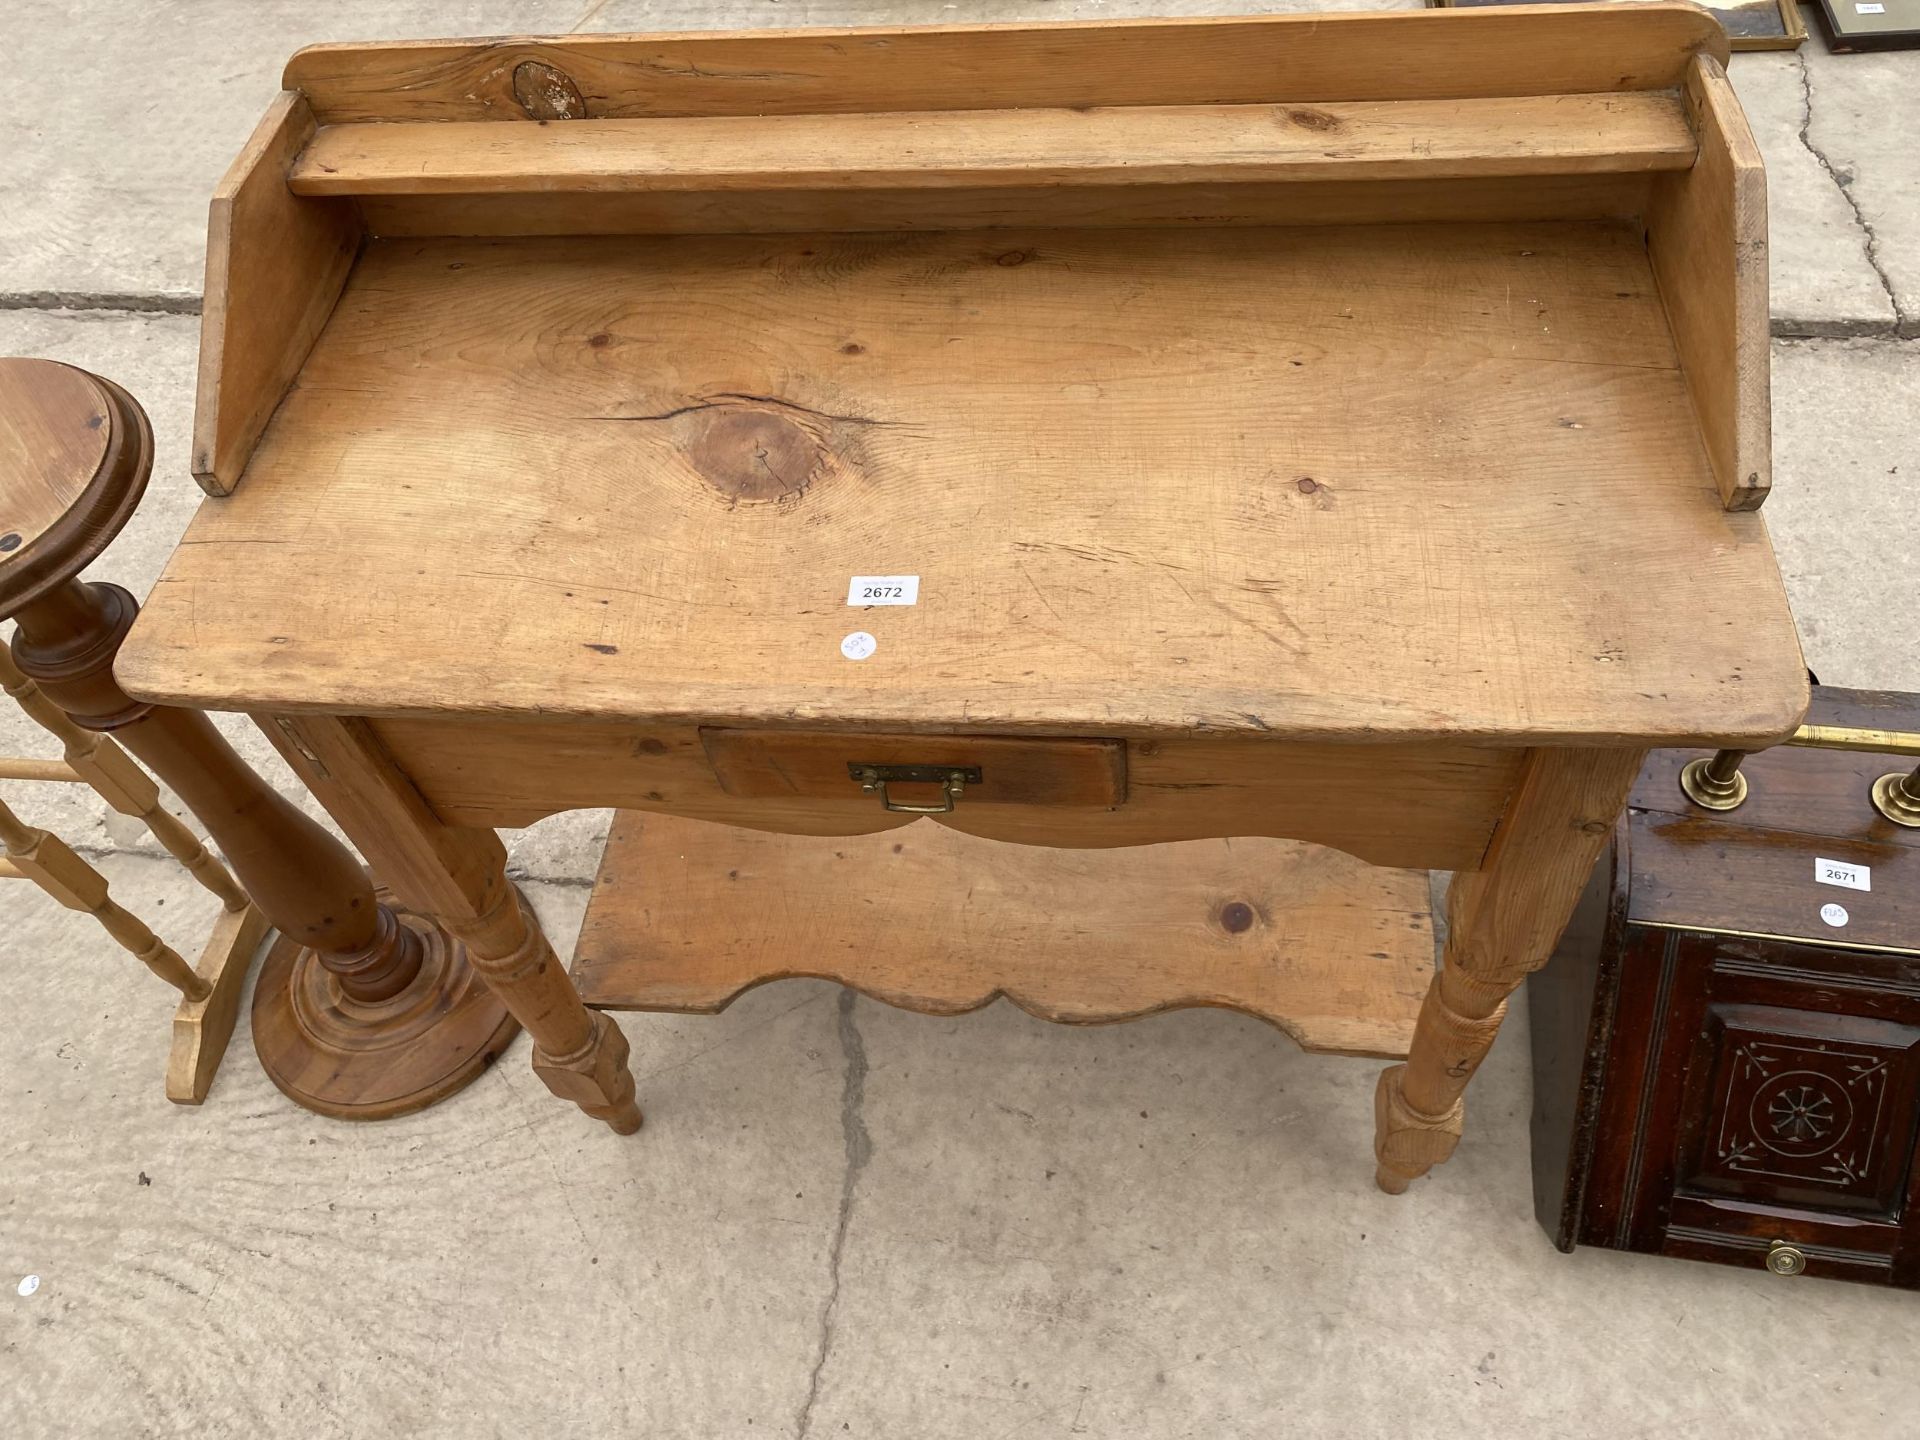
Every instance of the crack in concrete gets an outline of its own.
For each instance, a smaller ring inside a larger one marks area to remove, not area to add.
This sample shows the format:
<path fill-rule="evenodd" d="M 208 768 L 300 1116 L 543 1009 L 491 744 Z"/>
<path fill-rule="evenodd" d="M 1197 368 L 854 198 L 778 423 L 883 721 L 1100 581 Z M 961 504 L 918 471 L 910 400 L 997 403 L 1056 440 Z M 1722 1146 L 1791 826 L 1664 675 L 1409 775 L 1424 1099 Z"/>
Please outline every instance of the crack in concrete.
<path fill-rule="evenodd" d="M 1810 132 L 1813 121 L 1813 93 L 1810 67 L 1803 51 L 1794 51 L 1794 58 L 1800 76 L 1803 104 L 1802 121 L 1797 133 L 1800 142 L 1828 176 L 1848 207 L 1863 237 L 1865 258 L 1882 288 L 1893 316 L 1893 333 L 1904 338 L 1916 332 L 1903 310 L 1879 253 L 1879 237 L 1851 192 L 1852 176 L 1843 177 L 1820 148 L 1812 140 Z"/>
<path fill-rule="evenodd" d="M 202 297 L 196 294 L 153 292 L 96 292 L 40 290 L 0 292 L 0 310 L 77 311 L 95 311 L 187 315 L 199 315 L 202 310 Z"/>
<path fill-rule="evenodd" d="M 1775 316 L 1770 325 L 1770 336 L 1777 340 L 1811 341 L 1829 340 L 1838 341 L 1869 339 L 1895 345 L 1908 344 L 1920 339 L 1920 325 L 1910 325 L 1904 330 L 1896 329 L 1896 322 L 1884 320 L 1806 320 Z"/>
<path fill-rule="evenodd" d="M 808 1440 L 824 1370 L 832 1351 L 841 1286 L 841 1266 L 858 1179 L 871 1158 L 872 1142 L 862 1114 L 868 1063 L 863 1042 L 854 1020 L 855 992 L 845 988 L 839 997 L 837 1026 L 846 1066 L 841 1109 L 841 1120 L 846 1161 L 836 1227 L 829 1255 L 829 1288 L 820 1313 L 820 1335 L 816 1358 L 810 1373 L 807 1392 L 796 1418 L 796 1440 Z"/>

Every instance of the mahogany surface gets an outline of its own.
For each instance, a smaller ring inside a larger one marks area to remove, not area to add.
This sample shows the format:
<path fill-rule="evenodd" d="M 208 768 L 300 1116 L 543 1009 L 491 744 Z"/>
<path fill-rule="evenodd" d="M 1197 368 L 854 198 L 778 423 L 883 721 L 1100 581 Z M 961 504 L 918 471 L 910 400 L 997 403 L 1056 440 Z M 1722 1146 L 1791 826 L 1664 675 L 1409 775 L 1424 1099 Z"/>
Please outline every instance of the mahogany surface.
<path fill-rule="evenodd" d="M 1913 766 L 1910 756 L 1784 748 L 1747 758 L 1748 801 L 1736 810 L 1712 815 L 1690 805 L 1676 781 L 1687 751 L 1653 754 L 1553 962 L 1529 981 L 1535 1080 L 1533 1133 L 1536 1206 L 1542 1223 L 1563 1249 L 1592 1245 L 1762 1268 L 1775 1241 L 1792 1244 L 1805 1258 L 1804 1273 L 1920 1289 L 1920 909 L 1920 832 L 1883 820 L 1867 801 L 1872 779 Z M 1816 688 L 1809 723 L 1920 731 L 1920 696 Z M 1814 878 L 1820 859 L 1866 867 L 1870 890 L 1823 884 Z M 1821 916 L 1832 905 L 1845 911 L 1844 925 Z"/>

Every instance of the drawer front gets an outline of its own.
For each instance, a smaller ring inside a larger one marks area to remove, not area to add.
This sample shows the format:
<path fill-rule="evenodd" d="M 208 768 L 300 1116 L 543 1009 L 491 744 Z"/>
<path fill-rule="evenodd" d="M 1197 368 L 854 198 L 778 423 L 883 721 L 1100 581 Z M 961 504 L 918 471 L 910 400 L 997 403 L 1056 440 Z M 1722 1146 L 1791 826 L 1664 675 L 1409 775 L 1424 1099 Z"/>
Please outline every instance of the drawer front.
<path fill-rule="evenodd" d="M 1920 958 L 1649 928 L 1629 953 L 1615 1035 L 1616 1053 L 1641 1069 L 1637 1076 L 1610 1075 L 1606 1125 L 1632 1154 L 1613 1237 L 1587 1237 L 1597 1243 L 1760 1267 L 1777 1241 L 1804 1256 L 1805 1273 L 1912 1286 L 1920 1283 L 1916 1133 L 1920 1128 Z"/>
<path fill-rule="evenodd" d="M 1067 739 L 946 735 L 898 735 L 703 728 L 699 735 L 721 789 L 730 796 L 767 799 L 791 797 L 831 800 L 858 799 L 873 776 L 893 776 L 889 790 L 904 803 L 925 803 L 939 798 L 938 781 L 910 777 L 913 772 L 962 773 L 968 776 L 953 806 L 1014 805 L 1109 809 L 1126 801 L 1126 742 L 1112 739 Z"/>

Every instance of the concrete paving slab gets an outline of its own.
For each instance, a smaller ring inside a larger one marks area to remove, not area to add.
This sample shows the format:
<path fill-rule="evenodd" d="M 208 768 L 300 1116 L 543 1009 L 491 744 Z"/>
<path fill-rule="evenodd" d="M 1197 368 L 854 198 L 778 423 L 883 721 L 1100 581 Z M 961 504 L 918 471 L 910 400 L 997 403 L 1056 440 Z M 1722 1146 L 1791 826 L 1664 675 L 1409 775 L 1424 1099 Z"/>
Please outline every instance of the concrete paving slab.
<path fill-rule="evenodd" d="M 243 1022 L 205 1108 L 174 1108 L 160 1094 L 171 992 L 136 964 L 101 949 L 84 917 L 8 893 L 9 1001 L 0 1028 L 0 1433 L 22 1437 L 150 1434 L 747 1436 L 784 1433 L 807 1387 L 841 1186 L 840 1055 L 830 988 L 813 984 L 749 996 L 719 1021 L 647 1021 L 636 1063 L 651 1111 L 650 1128 L 625 1141 L 553 1100 L 529 1071 L 525 1036 L 468 1091 L 420 1116 L 365 1126 L 316 1118 L 289 1105 L 262 1076 Z M 175 870 L 156 860 L 119 856 L 104 865 L 124 903 L 186 920 L 199 901 Z M 548 928 L 565 944 L 578 923 L 580 892 L 535 885 L 529 891 Z"/>
<path fill-rule="evenodd" d="M 1799 1425 L 1827 1434 L 1879 1435 L 1920 1389 L 1901 1357 L 1905 1336 L 1869 1333 L 1907 1313 L 1900 1298 L 1831 1286 L 1793 1292 L 1763 1276 L 1598 1251 L 1559 1256 L 1532 1220 L 1528 1174 L 1526 1032 L 1517 1012 L 1471 1092 L 1466 1140 L 1446 1169 L 1397 1199 L 1373 1189 L 1370 1164 L 1372 1062 L 1307 1056 L 1256 1020 L 1196 1010 L 1111 1029 L 1059 1030 L 1000 1006 L 978 1017 L 934 1021 L 858 1001 L 852 1199 L 822 1375 L 804 1435 L 901 1435 L 937 1440 L 1064 1434 L 1105 1436 L 1782 1434 Z M 1812 1406 L 1791 1423 L 1745 1377 L 1763 1369 Z"/>
<path fill-rule="evenodd" d="M 1920 55 L 1913 51 L 1831 55 L 1816 35 L 1801 52 L 1805 86 L 1812 98 L 1808 140 L 1825 158 L 1866 236 L 1868 256 L 1898 312 L 1899 334 L 1920 336 L 1920 163 L 1915 140 L 1920 133 Z"/>
<path fill-rule="evenodd" d="M 1920 531 L 1920 453 L 1914 417 L 1920 416 L 1920 344 L 1860 340 L 1840 342 L 1775 342 L 1773 371 L 1775 488 L 1764 510 L 1776 547 L 1809 666 L 1825 683 L 1920 692 Z"/>
<path fill-rule="evenodd" d="M 1810 76 L 1855 57 L 1828 57 L 1816 37 L 1799 53 L 1745 53 L 1734 56 L 1729 73 L 1765 161 L 1768 182 L 1770 297 L 1775 332 L 1798 335 L 1840 335 L 1892 331 L 1895 319 L 1893 304 L 1868 252 L 1868 238 L 1855 207 L 1815 139 L 1809 123 L 1843 86 L 1839 78 L 1819 89 L 1816 103 Z M 1920 119 L 1920 94 L 1906 100 Z M 1909 67 L 1909 76 L 1920 75 L 1920 68 Z"/>
<path fill-rule="evenodd" d="M 327 41 L 619 30 L 631 31 L 1080 18 L 1324 9 L 1418 8 L 1416 0 L 1060 0 L 678 0 L 472 0 L 454 5 L 418 0 L 341 0 L 322 6 L 302 0 L 207 0 L 157 9 L 146 0 L 98 0 L 79 8 L 62 0 L 11 0 L 4 21 L 13 73 L 37 80 L 0 89 L 0 304 L 102 303 L 192 311 L 202 288 L 207 198 L 274 95 L 285 60 L 302 45 Z"/>
<path fill-rule="evenodd" d="M 1597 1252 L 1558 1256 L 1533 1224 L 1527 1197 L 1525 1013 L 1518 1013 L 1475 1084 L 1468 1136 L 1451 1165 L 1398 1200 L 1372 1189 L 1368 1139 L 1374 1063 L 1310 1057 L 1258 1021 L 1205 1010 L 1086 1030 L 1046 1026 L 1004 1005 L 950 1021 L 903 1014 L 808 981 L 765 986 L 716 1019 L 626 1016 L 649 1126 L 623 1141 L 550 1099 L 527 1071 L 525 1037 L 469 1091 L 423 1115 L 366 1127 L 321 1120 L 290 1107 L 260 1075 L 244 1025 L 204 1109 L 169 1107 L 158 1087 L 170 991 L 93 939 L 88 920 L 28 898 L 10 913 L 11 1003 L 0 1016 L 1 1429 L 10 1434 L 641 1434 L 659 1437 L 1157 1435 L 1621 1434 L 1895 1435 L 1920 1398 L 1920 1377 L 1906 1361 L 1909 1299 L 1885 1292 Z M 120 855 L 103 862 L 118 895 L 182 939 L 208 918 L 209 903 L 162 861 Z M 532 886 L 533 903 L 558 943 L 569 944 L 581 909 L 578 887 Z"/>

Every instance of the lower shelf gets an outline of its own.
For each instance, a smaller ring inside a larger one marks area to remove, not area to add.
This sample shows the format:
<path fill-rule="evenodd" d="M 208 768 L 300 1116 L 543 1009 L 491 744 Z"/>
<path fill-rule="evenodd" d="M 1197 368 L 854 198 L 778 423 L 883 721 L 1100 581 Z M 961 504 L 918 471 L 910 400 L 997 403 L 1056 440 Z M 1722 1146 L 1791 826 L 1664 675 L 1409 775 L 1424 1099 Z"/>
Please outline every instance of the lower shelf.
<path fill-rule="evenodd" d="M 935 1014 L 965 1013 L 1003 996 L 1038 1017 L 1065 1023 L 1105 1023 L 1193 1005 L 1234 1008 L 1271 1021 L 1310 1051 L 1403 1058 L 1435 962 L 1427 874 L 1380 869 L 1325 848 L 1271 839 L 1193 841 L 1124 849 L 1059 850 L 980 840 L 927 821 L 862 837 L 787 836 L 636 812 L 618 813 L 579 940 L 574 974 L 588 1005 L 603 1009 L 714 1013 L 757 984 L 790 976 L 832 979 L 890 1004 Z"/>

